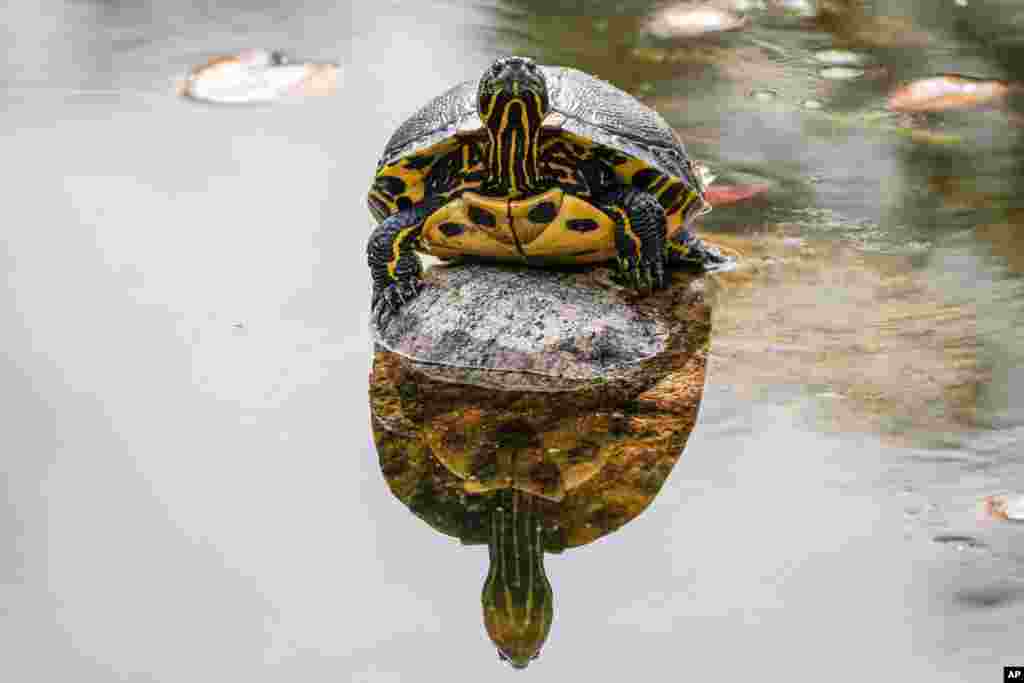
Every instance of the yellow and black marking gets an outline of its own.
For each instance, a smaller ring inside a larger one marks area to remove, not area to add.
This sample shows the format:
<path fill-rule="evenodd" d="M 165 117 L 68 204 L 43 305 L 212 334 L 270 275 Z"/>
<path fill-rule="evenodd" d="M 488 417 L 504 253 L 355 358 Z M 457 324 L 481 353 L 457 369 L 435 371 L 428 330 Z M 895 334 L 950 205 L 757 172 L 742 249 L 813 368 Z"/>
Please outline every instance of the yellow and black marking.
<path fill-rule="evenodd" d="M 508 217 L 507 200 L 487 197 L 474 193 L 464 192 L 431 214 L 424 223 L 420 237 L 420 249 L 445 260 L 461 256 L 475 256 L 510 261 L 522 261 L 522 255 L 516 244 L 516 238 Z"/>
<path fill-rule="evenodd" d="M 533 496 L 514 489 L 498 491 L 491 500 L 491 527 L 488 541 L 490 565 L 481 595 L 485 628 L 502 655 L 517 666 L 524 666 L 539 653 L 549 633 L 553 618 L 553 591 L 545 573 L 543 561 L 544 547 L 543 519 L 538 510 L 539 501 Z"/>
<path fill-rule="evenodd" d="M 635 231 L 625 206 L 608 200 L 607 191 L 612 186 L 640 189 L 654 197 L 666 213 L 667 250 L 675 261 L 686 260 L 692 235 L 682 230 L 705 204 L 698 190 L 679 178 L 665 174 L 643 161 L 561 130 L 542 132 L 532 152 L 538 157 L 539 180 L 517 156 L 525 139 L 527 145 L 541 119 L 515 101 L 505 103 L 503 113 L 494 124 L 496 145 L 491 145 L 485 133 L 455 137 L 380 168 L 367 200 L 378 221 L 429 200 L 440 207 L 427 216 L 415 238 L 415 249 L 446 259 L 471 256 L 526 263 L 593 263 L 627 256 L 634 264 L 640 256 L 643 240 Z M 396 248 L 389 271 L 393 272 L 408 240 L 403 240 L 403 249 Z M 517 196 L 512 190 L 526 190 L 535 183 L 533 191 Z M 492 97 L 490 107 L 499 107 L 499 97 Z M 617 237 L 616 223 L 622 226 Z"/>
<path fill-rule="evenodd" d="M 488 131 L 490 141 L 487 164 L 490 175 L 489 185 L 512 197 L 530 194 L 540 187 L 537 141 L 540 135 L 542 122 L 545 115 L 546 104 L 540 94 L 528 88 L 513 87 L 511 92 L 499 90 L 481 94 L 479 105 L 479 115 Z"/>
<path fill-rule="evenodd" d="M 581 198 L 569 194 L 560 188 L 553 188 L 546 192 L 520 200 L 488 197 L 467 191 L 435 211 L 424 223 L 420 238 L 420 249 L 440 258 L 449 259 L 465 255 L 524 263 L 589 263 L 605 261 L 616 256 L 616 215 Z"/>
<path fill-rule="evenodd" d="M 685 180 L 663 173 L 641 160 L 562 130 L 543 133 L 540 143 L 540 161 L 542 173 L 553 178 L 557 184 L 573 194 L 586 198 L 593 198 L 600 188 L 591 187 L 585 173 L 580 172 L 588 164 L 599 163 L 608 168 L 619 182 L 652 194 L 665 210 L 669 238 L 687 226 L 693 214 L 704 206 L 704 202 L 697 188 L 689 186 Z"/>
<path fill-rule="evenodd" d="M 376 175 L 367 200 L 371 212 L 378 221 L 418 204 L 428 197 L 452 198 L 467 190 L 479 188 L 486 177 L 485 158 L 487 143 L 478 139 L 453 138 L 418 152 L 414 155 L 402 158 L 380 169 Z"/>

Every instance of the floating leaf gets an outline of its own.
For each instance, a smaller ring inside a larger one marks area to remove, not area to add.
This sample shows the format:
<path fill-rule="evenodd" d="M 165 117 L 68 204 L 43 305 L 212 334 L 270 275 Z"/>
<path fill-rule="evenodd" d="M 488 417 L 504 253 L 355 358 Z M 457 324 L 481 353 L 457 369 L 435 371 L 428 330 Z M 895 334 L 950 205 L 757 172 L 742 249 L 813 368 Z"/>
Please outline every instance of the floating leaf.
<path fill-rule="evenodd" d="M 329 95 L 336 91 L 338 66 L 330 63 L 292 63 L 282 52 L 259 49 L 249 49 L 234 55 L 213 57 L 205 64 L 194 69 L 188 77 L 179 85 L 179 93 L 184 96 L 204 101 L 222 104 L 236 104 L 269 102 L 293 97 Z"/>
<path fill-rule="evenodd" d="M 683 4 L 670 6 L 656 13 L 648 20 L 646 30 L 657 38 L 668 39 L 692 38 L 741 29 L 747 26 L 748 20 L 739 14 L 708 4 L 683 3 Z"/>
<path fill-rule="evenodd" d="M 978 79 L 952 74 L 938 76 L 914 81 L 894 91 L 888 99 L 887 106 L 890 110 L 906 112 L 929 112 L 968 108 L 999 103 L 1005 99 L 1013 86 L 1003 81 Z"/>
<path fill-rule="evenodd" d="M 706 189 L 705 194 L 706 199 L 714 206 L 721 206 L 735 203 L 752 198 L 765 192 L 771 187 L 767 184 L 755 184 L 751 185 L 741 185 L 737 186 L 721 185 Z"/>
<path fill-rule="evenodd" d="M 982 505 L 983 513 L 988 517 L 1005 521 L 1024 522 L 1024 496 L 1020 496 L 1015 498 L 1003 495 L 1004 496 L 988 496 L 982 500 Z"/>

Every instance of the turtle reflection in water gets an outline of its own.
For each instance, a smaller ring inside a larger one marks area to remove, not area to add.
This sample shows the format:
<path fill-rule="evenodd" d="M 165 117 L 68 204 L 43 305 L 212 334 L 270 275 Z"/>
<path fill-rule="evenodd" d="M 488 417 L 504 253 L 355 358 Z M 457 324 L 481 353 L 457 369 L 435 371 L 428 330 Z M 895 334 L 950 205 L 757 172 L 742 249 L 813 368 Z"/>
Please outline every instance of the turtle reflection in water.
<path fill-rule="evenodd" d="M 519 373 L 471 371 L 429 363 L 377 346 L 370 382 L 372 425 L 382 473 L 395 496 L 430 526 L 467 544 L 488 544 L 491 564 L 482 590 L 483 622 L 502 659 L 519 669 L 538 656 L 553 621 L 553 591 L 544 570 L 543 555 L 590 543 L 629 522 L 651 503 L 677 460 L 695 422 L 703 385 L 710 310 L 704 303 L 698 278 L 676 278 L 669 289 L 642 300 L 645 312 L 668 328 L 660 352 L 625 369 L 605 373 L 599 381 Z M 435 268 L 426 275 L 423 294 L 410 304 L 410 315 L 422 306 L 426 315 L 448 304 L 431 296 L 454 280 L 441 272 L 480 267 Z M 526 270 L 514 275 L 537 279 L 596 278 L 596 274 L 558 275 Z M 465 298 L 471 287 L 458 292 L 465 310 L 476 310 L 486 302 Z M 407 330 L 425 320 L 414 318 L 392 324 Z M 465 274 L 465 282 L 482 282 L 473 272 Z M 535 294 L 544 285 L 536 283 L 531 288 Z"/>

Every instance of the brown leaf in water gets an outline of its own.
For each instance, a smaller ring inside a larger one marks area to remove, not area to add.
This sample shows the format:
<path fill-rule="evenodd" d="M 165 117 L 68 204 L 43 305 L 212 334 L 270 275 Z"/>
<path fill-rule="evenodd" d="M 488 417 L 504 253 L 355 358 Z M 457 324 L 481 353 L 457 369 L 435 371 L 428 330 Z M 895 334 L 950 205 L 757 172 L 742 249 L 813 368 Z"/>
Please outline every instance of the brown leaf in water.
<path fill-rule="evenodd" d="M 246 49 L 235 55 L 223 55 L 212 57 L 204 64 L 195 67 L 185 79 L 177 84 L 176 89 L 179 95 L 218 104 L 239 104 L 265 102 L 297 97 L 330 95 L 336 90 L 339 67 L 330 63 L 291 63 L 281 52 L 258 49 Z"/>
<path fill-rule="evenodd" d="M 742 29 L 750 23 L 748 19 L 725 8 L 719 7 L 712 3 L 682 3 L 666 7 L 652 15 L 647 21 L 645 31 L 661 39 L 689 39 Z"/>
<path fill-rule="evenodd" d="M 1014 497 L 1003 495 L 986 496 L 982 501 L 982 516 L 985 518 L 1014 522 L 1024 522 L 1024 497 Z"/>
<path fill-rule="evenodd" d="M 939 76 L 917 80 L 903 86 L 892 93 L 887 102 L 887 108 L 894 111 L 909 112 L 931 112 L 971 108 L 1002 103 L 1013 87 L 1004 81 L 975 79 L 954 74 L 944 74 Z"/>

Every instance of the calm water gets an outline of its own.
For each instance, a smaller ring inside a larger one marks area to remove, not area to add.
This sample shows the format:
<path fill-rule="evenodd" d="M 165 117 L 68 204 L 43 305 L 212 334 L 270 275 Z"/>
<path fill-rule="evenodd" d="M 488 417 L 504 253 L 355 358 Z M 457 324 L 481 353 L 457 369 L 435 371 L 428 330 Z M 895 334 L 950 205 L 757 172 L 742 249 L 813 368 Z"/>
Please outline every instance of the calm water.
<path fill-rule="evenodd" d="M 526 675 L 539 680 L 610 680 L 643 675 L 708 681 L 742 673 L 798 681 L 829 680 L 997 681 L 1003 665 L 1024 663 L 1024 527 L 980 520 L 977 505 L 984 495 L 1024 491 L 1021 397 L 1022 121 L 1014 106 L 905 118 L 884 113 L 885 96 L 900 82 L 944 72 L 1024 81 L 1024 15 L 1014 2 L 890 2 L 877 11 L 821 0 L 817 21 L 798 15 L 814 2 L 785 2 L 796 14 L 754 11 L 748 28 L 701 43 L 664 43 L 640 31 L 648 2 L 367 3 L 254 9 L 252 3 L 142 8 L 112 1 L 45 2 L 36 10 L 2 10 L 7 59 L 2 78 L 5 199 L 2 392 L 5 411 L 0 448 L 8 502 L 0 516 L 0 678 L 21 681 L 372 681 L 467 680 L 514 675 L 498 662 L 479 621 L 479 591 L 487 554 L 432 533 L 395 500 L 383 484 L 370 435 L 366 391 L 370 359 L 364 243 L 372 224 L 363 199 L 380 150 L 394 127 L 434 93 L 479 73 L 495 55 L 515 52 L 597 73 L 658 107 L 723 186 L 767 185 L 757 198 L 714 210 L 703 234 L 742 252 L 754 268 L 718 278 L 711 360 L 701 416 L 686 451 L 652 508 L 621 532 L 547 561 L 559 601 L 549 646 Z M 217 109 L 175 99 L 172 81 L 208 57 L 256 45 L 342 64 L 341 91 L 336 97 L 281 106 Z M 864 61 L 856 78 L 833 80 L 820 50 L 851 49 Z"/>

